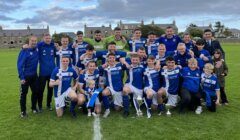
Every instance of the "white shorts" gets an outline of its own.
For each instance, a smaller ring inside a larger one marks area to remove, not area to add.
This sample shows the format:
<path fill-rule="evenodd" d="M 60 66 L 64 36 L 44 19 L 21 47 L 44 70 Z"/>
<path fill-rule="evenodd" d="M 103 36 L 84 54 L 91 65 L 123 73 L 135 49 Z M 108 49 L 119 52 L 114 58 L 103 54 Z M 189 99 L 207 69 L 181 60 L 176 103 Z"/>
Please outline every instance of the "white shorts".
<path fill-rule="evenodd" d="M 127 86 L 129 88 L 130 88 L 132 94 L 133 92 L 133 96 L 134 98 L 141 97 L 142 99 L 143 95 L 143 90 L 141 90 L 128 83 L 124 85 Z"/>
<path fill-rule="evenodd" d="M 166 105 L 169 106 L 176 107 L 176 106 L 178 99 L 178 95 L 174 95 L 169 93 L 167 94 L 168 100 L 168 101 Z"/>
<path fill-rule="evenodd" d="M 154 105 L 158 105 L 157 98 L 157 92 L 153 90 L 153 89 L 149 87 L 145 87 L 144 90 L 145 94 L 147 90 L 151 90 L 152 94 L 153 92 L 152 104 Z"/>
<path fill-rule="evenodd" d="M 122 91 L 118 92 L 116 91 L 112 88 L 108 86 L 107 89 L 109 89 L 113 97 L 113 100 L 115 105 L 123 107 L 122 102 L 123 102 L 122 99 Z"/>
<path fill-rule="evenodd" d="M 70 86 L 64 93 L 61 93 L 63 94 L 57 97 L 55 97 L 55 108 L 58 109 L 59 109 L 65 106 L 65 98 L 68 97 L 69 94 L 72 90 Z"/>

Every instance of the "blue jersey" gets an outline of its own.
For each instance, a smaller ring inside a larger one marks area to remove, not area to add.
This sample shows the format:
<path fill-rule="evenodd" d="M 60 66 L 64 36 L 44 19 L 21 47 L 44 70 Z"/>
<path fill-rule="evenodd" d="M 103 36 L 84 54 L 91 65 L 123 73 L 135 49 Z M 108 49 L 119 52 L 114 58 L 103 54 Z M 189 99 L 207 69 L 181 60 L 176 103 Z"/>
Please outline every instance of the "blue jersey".
<path fill-rule="evenodd" d="M 199 56 L 199 57 L 196 58 L 198 62 L 198 65 L 201 71 L 202 71 L 205 64 L 211 62 L 211 56 L 209 52 L 207 50 L 203 49 L 199 51 L 198 50 Z M 209 60 L 210 61 L 205 61 L 201 58 L 200 57 L 200 55 L 202 55 L 206 56 Z"/>
<path fill-rule="evenodd" d="M 47 44 L 43 41 L 42 41 L 38 43 L 37 46 L 39 54 L 39 67 L 40 65 L 39 74 L 41 76 L 51 76 L 51 74 L 53 70 L 56 66 L 55 65 L 55 56 L 56 50 L 53 42 L 52 42 L 49 44 Z"/>
<path fill-rule="evenodd" d="M 182 42 L 182 41 L 179 36 L 175 35 L 174 34 L 172 38 L 168 38 L 165 36 L 161 37 L 155 41 L 161 44 L 165 44 L 166 48 L 166 51 L 171 51 L 172 52 L 176 50 L 178 45 L 178 43 Z"/>
<path fill-rule="evenodd" d="M 202 83 L 203 91 L 207 94 L 211 96 L 216 96 L 216 91 L 219 90 L 220 90 L 220 89 L 217 77 L 214 75 L 207 76 L 204 74 L 202 74 L 202 81 L 201 79 Z"/>
<path fill-rule="evenodd" d="M 95 87 L 99 86 L 98 85 L 99 75 L 99 71 L 100 70 L 96 69 L 93 74 L 90 74 L 86 72 L 88 71 L 84 71 L 82 75 L 81 73 L 79 76 L 79 82 L 78 80 L 79 84 L 83 85 L 83 89 L 84 87 L 85 89 L 87 80 L 94 80 L 95 82 Z"/>
<path fill-rule="evenodd" d="M 25 77 L 30 76 L 36 75 L 37 73 L 38 59 L 39 61 L 38 53 L 38 49 L 36 48 L 28 48 L 26 49 L 22 49 L 19 54 L 17 64 L 18 72 L 20 80 L 25 80 Z"/>
<path fill-rule="evenodd" d="M 153 68 L 146 67 L 144 71 L 144 79 L 145 87 L 149 87 L 155 91 L 156 92 L 160 89 L 161 85 L 160 80 L 161 76 L 160 78 L 160 72 L 158 71 Z"/>
<path fill-rule="evenodd" d="M 132 66 L 131 63 L 129 63 L 131 67 L 132 68 L 126 68 L 127 78 L 127 79 L 126 83 L 130 84 L 136 88 L 139 89 L 143 89 L 143 83 L 144 71 L 144 67 L 142 65 Z"/>
<path fill-rule="evenodd" d="M 96 57 L 99 58 L 97 59 L 102 61 L 102 64 L 105 64 L 106 63 L 107 55 L 111 52 L 107 51 L 97 51 L 96 53 Z M 125 57 L 126 57 L 127 53 L 126 55 L 126 52 L 122 51 L 115 51 L 115 54 L 114 52 L 116 59 L 116 61 L 119 61 L 120 58 Z"/>
<path fill-rule="evenodd" d="M 179 87 L 180 72 L 180 68 L 178 67 L 176 67 L 176 68 L 172 70 L 164 69 L 161 70 L 161 76 L 163 76 L 163 87 L 165 87 L 168 93 L 175 95 L 177 95 Z"/>
<path fill-rule="evenodd" d="M 192 57 L 188 52 L 187 50 L 183 55 L 181 54 L 177 51 L 174 55 L 175 56 L 173 56 L 175 61 L 177 65 L 181 65 L 183 67 L 187 67 L 188 65 L 188 61 L 191 57 L 192 59 Z"/>
<path fill-rule="evenodd" d="M 189 90 L 189 91 L 197 93 L 199 90 L 200 85 L 201 73 L 199 69 L 193 70 L 193 71 L 188 67 L 184 67 L 181 72 L 181 76 L 183 77 L 183 81 L 182 86 L 183 87 Z"/>
<path fill-rule="evenodd" d="M 162 67 L 166 65 L 166 58 L 173 55 L 173 52 L 165 52 L 165 55 L 163 56 L 158 55 L 160 54 L 155 55 L 155 59 L 156 61 L 160 61 L 161 68 Z"/>
<path fill-rule="evenodd" d="M 74 60 L 73 53 L 73 52 L 72 48 L 68 47 L 63 49 L 62 50 L 62 56 L 65 56 L 69 58 L 70 60 L 69 66 L 72 66 L 72 62 L 70 62 Z M 59 49 L 56 53 L 57 58 L 56 59 L 56 63 L 59 68 L 60 62 L 60 51 Z"/>
<path fill-rule="evenodd" d="M 77 67 L 82 70 L 84 70 L 88 63 L 88 62 L 92 61 L 96 62 L 97 60 L 97 58 L 95 54 L 93 54 L 91 58 L 86 58 L 86 57 L 82 60 L 77 62 Z M 83 53 L 83 55 L 84 55 L 84 54 Z"/>
<path fill-rule="evenodd" d="M 140 66 L 141 64 L 144 68 L 147 67 L 147 58 L 140 58 Z M 127 63 L 131 64 L 131 58 L 128 57 L 125 59 Z"/>
<path fill-rule="evenodd" d="M 151 55 L 156 56 L 158 53 L 158 48 L 159 44 L 160 43 L 156 42 L 154 43 L 153 43 L 147 46 L 148 45 L 144 46 L 147 48 L 145 48 L 147 53 L 147 55 Z"/>
<path fill-rule="evenodd" d="M 103 69 L 101 65 L 99 68 L 101 74 L 105 74 L 103 75 L 106 76 L 106 86 L 107 86 L 118 92 L 123 90 L 123 78 L 124 70 L 123 72 L 124 68 L 123 65 L 121 63 L 117 63 L 116 65 L 112 67 L 108 66 L 108 67 Z"/>
<path fill-rule="evenodd" d="M 130 50 L 130 52 L 137 52 L 140 47 L 145 47 L 146 40 L 144 38 L 140 38 L 140 40 L 136 40 L 132 41 L 134 40 L 129 40 L 128 43 Z"/>
<path fill-rule="evenodd" d="M 192 50 L 194 49 L 194 45 L 192 41 L 191 41 L 187 43 L 184 43 L 187 49 Z"/>
<path fill-rule="evenodd" d="M 78 76 L 76 72 L 72 67 L 68 67 L 66 71 L 63 70 L 60 74 L 59 72 L 59 68 L 57 66 L 53 71 L 51 75 L 51 78 L 50 79 L 54 81 L 58 79 L 59 79 L 60 76 L 62 76 L 62 81 L 61 92 L 61 96 L 70 86 L 71 88 L 71 84 L 72 80 L 73 79 L 77 80 Z M 54 96 L 57 97 L 58 97 L 58 86 L 56 86 L 58 85 L 54 86 Z"/>
<path fill-rule="evenodd" d="M 73 61 L 73 65 L 76 65 L 78 63 L 79 59 L 82 54 L 86 53 L 86 46 L 89 44 L 86 42 L 80 42 L 82 43 L 77 43 L 77 47 L 76 48 L 72 48 L 73 50 L 73 59 L 74 57 Z"/>

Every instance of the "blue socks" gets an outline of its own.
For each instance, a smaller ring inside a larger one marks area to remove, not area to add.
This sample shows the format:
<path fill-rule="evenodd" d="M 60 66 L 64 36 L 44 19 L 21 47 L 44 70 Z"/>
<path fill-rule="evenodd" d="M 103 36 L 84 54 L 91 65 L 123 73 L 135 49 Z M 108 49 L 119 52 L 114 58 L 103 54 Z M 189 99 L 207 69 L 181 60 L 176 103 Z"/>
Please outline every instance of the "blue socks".
<path fill-rule="evenodd" d="M 129 99 L 128 95 L 124 95 L 122 96 L 123 102 L 124 111 L 127 111 L 128 113 L 129 109 Z"/>

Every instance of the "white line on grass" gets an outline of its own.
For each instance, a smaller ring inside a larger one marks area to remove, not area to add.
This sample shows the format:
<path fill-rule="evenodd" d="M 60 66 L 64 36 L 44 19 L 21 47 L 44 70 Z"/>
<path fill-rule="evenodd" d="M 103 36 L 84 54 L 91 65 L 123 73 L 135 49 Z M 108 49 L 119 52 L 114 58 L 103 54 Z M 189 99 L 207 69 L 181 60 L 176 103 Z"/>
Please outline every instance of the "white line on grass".
<path fill-rule="evenodd" d="M 94 132 L 94 135 L 93 140 L 101 140 L 102 136 L 101 132 L 100 121 L 99 117 L 97 116 L 98 117 L 94 117 L 94 125 L 93 123 L 94 127 L 93 125 Z"/>

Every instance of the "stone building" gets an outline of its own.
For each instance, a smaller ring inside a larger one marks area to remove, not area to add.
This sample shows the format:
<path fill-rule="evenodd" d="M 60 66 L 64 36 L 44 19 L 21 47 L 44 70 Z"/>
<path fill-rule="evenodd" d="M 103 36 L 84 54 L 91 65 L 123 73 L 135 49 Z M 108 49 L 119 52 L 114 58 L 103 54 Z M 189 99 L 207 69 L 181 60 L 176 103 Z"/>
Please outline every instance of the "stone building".
<path fill-rule="evenodd" d="M 33 35 L 38 37 L 38 39 L 41 39 L 45 33 L 49 33 L 49 26 L 46 27 L 48 28 L 42 29 L 31 29 L 28 25 L 26 29 L 3 29 L 1 25 L 0 27 L 0 47 L 17 47 L 22 45 L 26 43 L 25 42 L 28 36 Z"/>
<path fill-rule="evenodd" d="M 88 27 L 85 23 L 84 28 L 84 36 L 89 38 L 93 38 L 94 34 L 94 33 L 96 30 L 100 30 L 104 38 L 105 37 L 112 35 L 113 31 L 110 23 L 108 27 L 105 27 L 104 25 L 100 27 Z"/>

